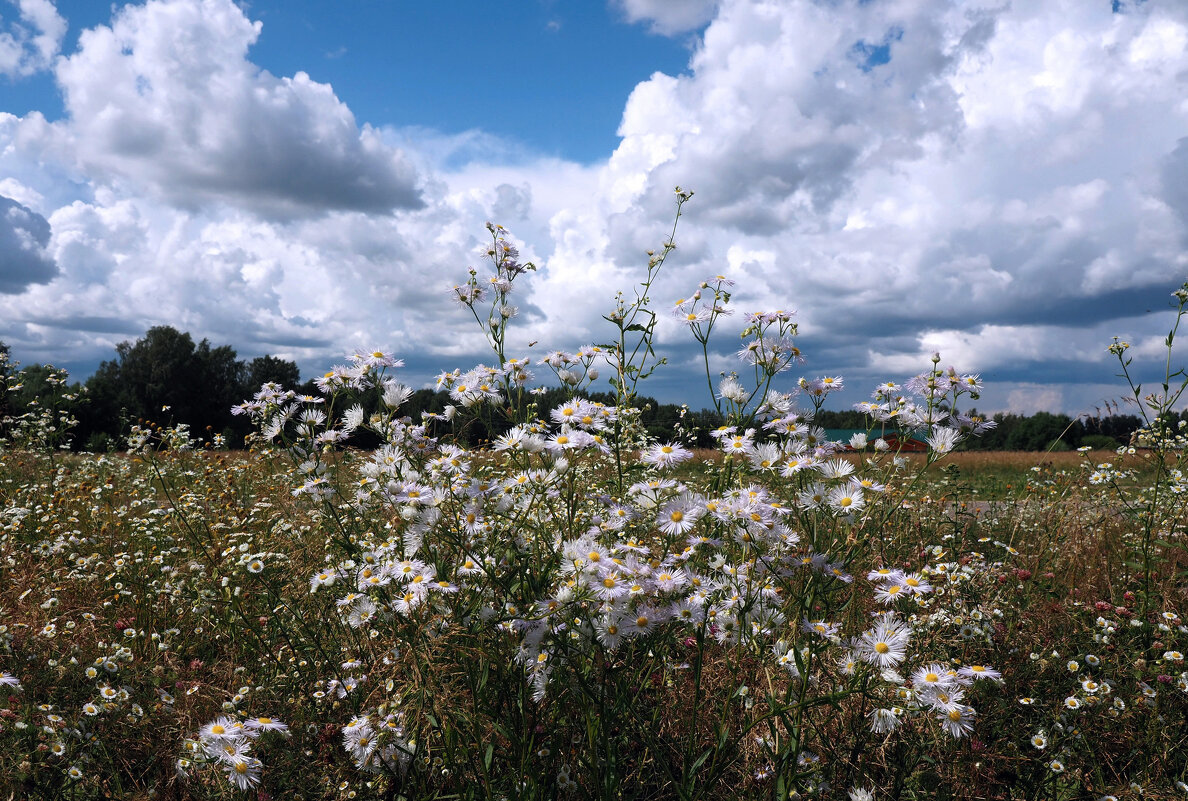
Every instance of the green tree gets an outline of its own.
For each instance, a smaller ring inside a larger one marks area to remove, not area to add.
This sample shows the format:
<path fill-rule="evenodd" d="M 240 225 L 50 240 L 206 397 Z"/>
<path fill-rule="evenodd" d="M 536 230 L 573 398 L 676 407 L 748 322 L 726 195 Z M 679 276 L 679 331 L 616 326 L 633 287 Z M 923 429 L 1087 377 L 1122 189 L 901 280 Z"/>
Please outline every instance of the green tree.
<path fill-rule="evenodd" d="M 186 423 L 194 434 L 206 437 L 212 434 L 235 432 L 238 421 L 230 413 L 231 407 L 242 400 L 247 370 L 230 346 L 213 346 L 205 339 L 196 345 L 192 337 L 169 326 L 155 326 L 136 342 L 121 342 L 116 349 L 116 358 L 102 363 L 86 384 L 93 400 L 83 425 L 85 439 L 99 432 L 119 438 L 124 422 L 149 421 L 165 424 Z"/>
<path fill-rule="evenodd" d="M 300 384 L 300 373 L 296 362 L 281 359 L 270 355 L 265 355 L 251 360 L 246 366 L 246 379 L 242 394 L 245 399 L 255 394 L 263 384 L 272 382 L 280 385 L 286 389 L 296 389 Z"/>
<path fill-rule="evenodd" d="M 1073 425 L 1073 420 L 1068 415 L 1040 412 L 1025 418 L 1009 433 L 1005 442 L 1006 450 L 1042 451 L 1054 448 L 1065 450 L 1078 447 L 1080 443 L 1080 427 Z"/>

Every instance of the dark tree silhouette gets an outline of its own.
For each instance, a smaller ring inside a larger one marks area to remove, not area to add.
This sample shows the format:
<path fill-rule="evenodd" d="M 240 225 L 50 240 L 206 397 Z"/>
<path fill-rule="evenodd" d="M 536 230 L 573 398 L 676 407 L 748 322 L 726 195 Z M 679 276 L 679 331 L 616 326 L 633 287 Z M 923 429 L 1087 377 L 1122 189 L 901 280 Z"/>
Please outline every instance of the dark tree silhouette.
<path fill-rule="evenodd" d="M 126 426 L 141 421 L 163 424 L 188 423 L 193 434 L 207 440 L 214 434 L 223 434 L 233 447 L 240 444 L 249 427 L 244 418 L 232 416 L 230 408 L 253 394 L 263 382 L 274 381 L 295 388 L 300 378 L 296 363 L 269 356 L 258 357 L 245 365 L 230 345 L 214 346 L 206 339 L 196 344 L 191 336 L 168 326 L 155 326 L 136 342 L 121 342 L 116 349 L 116 358 L 102 363 L 87 384 L 92 402 L 83 415 L 80 439 L 84 444 L 100 434 L 116 439 L 126 433 Z"/>

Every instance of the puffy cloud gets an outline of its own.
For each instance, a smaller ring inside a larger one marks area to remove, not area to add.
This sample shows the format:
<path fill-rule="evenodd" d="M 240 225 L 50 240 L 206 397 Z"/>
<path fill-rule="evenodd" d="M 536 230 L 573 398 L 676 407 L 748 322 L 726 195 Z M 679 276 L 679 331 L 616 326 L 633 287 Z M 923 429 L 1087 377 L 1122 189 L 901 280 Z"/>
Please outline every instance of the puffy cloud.
<path fill-rule="evenodd" d="M 44 197 L 34 189 L 26 186 L 17 179 L 10 177 L 8 178 L 0 179 L 0 195 L 27 207 L 36 207 L 44 202 Z"/>
<path fill-rule="evenodd" d="M 951 350 L 977 365 L 993 365 L 1003 380 L 1034 372 L 1041 384 L 1052 359 L 1096 371 L 1101 360 L 1086 338 L 1111 326 L 1149 331 L 1151 323 L 1141 317 L 1185 276 L 1187 151 L 1181 139 L 1188 117 L 1181 78 L 1188 66 L 1188 21 L 1181 5 L 1152 2 L 1123 6 L 1113 14 L 1109 3 L 1014 4 L 912 0 L 890 3 L 724 0 L 683 76 L 658 75 L 636 87 L 624 110 L 619 148 L 608 165 L 619 203 L 607 226 L 615 258 L 637 247 L 641 229 L 658 227 L 675 183 L 697 190 L 678 242 L 692 241 L 673 258 L 689 279 L 726 270 L 739 280 L 736 297 L 743 308 L 797 305 L 812 370 L 840 370 L 873 383 L 885 369 L 918 372 L 934 348 Z M 1017 352 L 1013 360 L 997 359 L 998 337 L 1051 324 L 1064 327 L 1047 352 Z"/>
<path fill-rule="evenodd" d="M 0 76 L 11 78 L 23 77 L 48 68 L 59 51 L 67 28 L 66 20 L 60 16 L 51 0 L 11 0 L 18 8 L 19 20 L 6 25 L 7 30 L 0 28 Z M 0 14 L 0 25 L 4 25 L 4 19 Z"/>
<path fill-rule="evenodd" d="M 55 276 L 58 270 L 54 261 L 46 251 L 51 232 L 50 224 L 45 218 L 11 198 L 0 196 L 0 293 L 13 294 L 21 292 L 30 285 L 46 283 Z"/>
<path fill-rule="evenodd" d="M 707 220 L 749 234 L 769 235 L 803 222 L 814 225 L 851 187 L 859 175 L 924 156 L 925 138 L 953 142 L 963 125 L 955 91 L 944 78 L 953 57 L 937 21 L 949 4 L 935 0 L 886 4 L 856 4 L 845 10 L 804 0 L 789 3 L 726 2 L 690 63 L 691 73 L 677 78 L 658 76 L 638 87 L 628 101 L 620 131 L 626 142 L 669 137 L 670 151 L 652 148 L 656 160 L 648 169 L 648 198 L 668 192 L 674 184 L 690 184 L 710 200 L 714 210 Z M 872 66 L 863 46 L 887 47 L 887 63 Z"/>
<path fill-rule="evenodd" d="M 647 22 L 652 30 L 660 34 L 669 35 L 688 32 L 700 27 L 712 19 L 718 0 L 614 0 L 628 22 Z"/>
<path fill-rule="evenodd" d="M 315 82 L 302 71 L 291 77 L 276 77 L 246 60 L 247 51 L 261 33 L 261 23 L 250 21 L 231 0 L 151 0 L 143 6 L 125 6 L 110 24 L 83 32 L 77 52 L 59 61 L 55 72 L 64 96 L 74 157 L 92 180 L 145 189 L 187 209 L 218 203 L 246 208 L 264 216 L 285 217 L 345 209 L 381 213 L 421 206 L 418 174 L 404 153 L 385 144 L 378 131 L 365 124 L 360 130 L 352 113 L 328 85 Z"/>

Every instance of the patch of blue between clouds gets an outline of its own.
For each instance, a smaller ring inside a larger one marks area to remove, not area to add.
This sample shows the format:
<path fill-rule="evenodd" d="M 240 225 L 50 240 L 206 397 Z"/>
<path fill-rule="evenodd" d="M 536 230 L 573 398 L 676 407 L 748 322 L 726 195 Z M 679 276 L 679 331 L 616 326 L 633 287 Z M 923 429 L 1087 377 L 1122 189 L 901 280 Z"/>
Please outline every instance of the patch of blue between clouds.
<path fill-rule="evenodd" d="M 879 66 L 889 63 L 891 59 L 891 44 L 902 39 L 904 32 L 902 28 L 894 27 L 888 31 L 880 44 L 871 44 L 864 40 L 857 41 L 852 47 L 850 52 L 860 68 L 863 72 L 869 72 Z"/>

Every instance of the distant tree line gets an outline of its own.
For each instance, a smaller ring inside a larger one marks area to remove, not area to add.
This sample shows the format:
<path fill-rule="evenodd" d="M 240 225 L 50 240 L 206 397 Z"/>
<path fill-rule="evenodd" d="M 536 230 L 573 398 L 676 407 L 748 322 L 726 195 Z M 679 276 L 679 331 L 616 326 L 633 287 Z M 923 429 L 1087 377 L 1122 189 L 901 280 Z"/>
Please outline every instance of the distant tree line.
<path fill-rule="evenodd" d="M 1038 412 L 1030 416 L 1010 413 L 998 413 L 989 418 L 995 422 L 995 427 L 977 436 L 965 438 L 959 446 L 958 450 L 997 451 L 1065 451 L 1087 446 L 1097 449 L 1113 448 L 1129 442 L 1130 435 L 1141 427 L 1143 421 L 1137 415 L 1111 414 L 1092 417 L 1082 416 L 1075 418 L 1065 414 Z M 816 416 L 816 424 L 829 429 L 864 429 L 867 425 L 866 417 L 858 411 L 823 411 Z M 970 415 L 978 415 L 976 410 L 970 410 Z"/>
<path fill-rule="evenodd" d="M 249 427 L 242 417 L 231 416 L 230 408 L 253 394 L 263 382 L 274 381 L 293 388 L 301 381 L 296 363 L 267 355 L 243 362 L 230 346 L 213 346 L 206 338 L 196 344 L 191 336 L 168 326 L 153 327 L 138 341 L 119 343 L 114 359 L 104 361 L 84 385 L 75 384 L 70 391 L 82 393 L 73 411 L 79 422 L 73 435 L 73 446 L 98 452 L 117 446 L 132 424 L 151 422 L 163 425 L 188 424 L 193 434 L 208 440 L 220 434 L 233 446 L 241 442 Z M 18 415 L 33 397 L 44 401 L 54 391 L 42 378 L 49 370 L 41 364 L 24 367 L 21 389 L 9 394 L 7 414 Z"/>
<path fill-rule="evenodd" d="M 119 343 L 114 359 L 104 361 L 84 385 L 76 383 L 66 390 L 82 396 L 72 410 L 79 423 L 73 433 L 72 447 L 97 452 L 119 447 L 131 425 L 150 422 L 162 425 L 187 424 L 193 435 L 210 442 L 217 434 L 230 448 L 241 447 L 251 427 L 245 417 L 231 415 L 231 407 L 252 396 L 267 381 L 304 394 L 318 394 L 312 381 L 302 382 L 297 364 L 269 355 L 242 361 L 230 345 L 216 346 L 168 326 L 156 326 L 135 342 Z M 1099 449 L 1125 444 L 1142 423 L 1136 415 L 1112 414 L 1092 418 L 1040 412 L 1033 415 L 995 414 L 996 428 L 962 442 L 962 450 L 1070 450 L 1086 445 Z M 704 448 L 715 445 L 708 433 L 724 423 L 716 410 L 694 411 L 647 397 L 637 398 L 642 423 L 652 436 L 670 440 L 679 422 L 686 443 Z M 24 367 L 19 389 L 0 394 L 0 420 L 23 413 L 34 400 L 44 405 L 56 390 L 47 380 L 51 369 L 43 364 Z M 447 392 L 424 389 L 416 391 L 402 408 L 403 413 L 419 421 L 422 411 L 441 412 L 451 402 Z M 827 429 L 866 429 L 868 421 L 860 412 L 822 410 L 813 423 Z M 453 431 L 470 445 L 492 440 L 507 428 L 503 423 L 479 420 Z M 543 417 L 567 398 L 563 390 L 554 387 L 536 397 L 538 414 Z M 5 344 L 0 341 L 0 380 L 13 373 Z M 588 399 L 613 404 L 613 394 L 589 393 Z M 378 404 L 378 393 L 360 398 L 365 408 Z M 361 439 L 354 444 L 365 447 L 374 444 Z"/>

